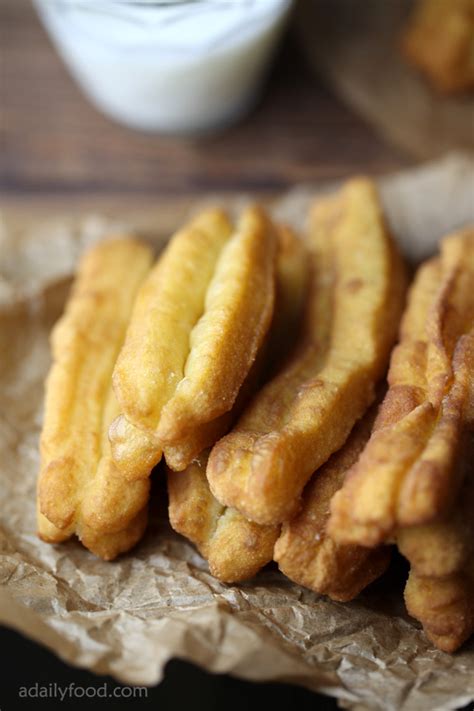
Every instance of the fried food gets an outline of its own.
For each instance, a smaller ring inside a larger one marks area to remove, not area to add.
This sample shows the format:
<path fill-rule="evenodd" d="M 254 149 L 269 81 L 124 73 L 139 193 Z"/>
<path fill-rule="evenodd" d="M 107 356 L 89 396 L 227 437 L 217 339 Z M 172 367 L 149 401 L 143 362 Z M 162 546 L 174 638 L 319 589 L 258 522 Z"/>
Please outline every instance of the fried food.
<path fill-rule="evenodd" d="M 290 518 L 296 513 L 303 488 L 313 472 L 343 445 L 353 426 L 374 399 L 374 385 L 383 373 L 396 332 L 403 301 L 404 285 L 403 269 L 384 222 L 376 191 L 370 180 L 358 179 L 348 183 L 338 195 L 319 202 L 312 211 L 309 245 L 311 252 L 312 276 L 301 339 L 285 368 L 261 390 L 245 411 L 233 431 L 217 443 L 211 452 L 207 473 L 212 492 L 221 503 L 238 510 L 247 518 L 264 525 L 279 523 Z"/>
<path fill-rule="evenodd" d="M 212 574 L 224 582 L 235 582 L 254 576 L 258 570 L 272 559 L 274 543 L 279 533 L 279 526 L 262 527 L 247 520 L 241 514 L 218 503 L 210 491 L 205 472 L 208 455 L 205 451 L 197 460 L 193 461 L 202 448 L 189 457 L 189 444 L 185 443 L 181 448 L 165 449 L 168 466 L 169 515 L 173 528 L 193 542 L 208 561 Z M 276 306 L 267 343 L 262 348 L 240 392 L 232 411 L 209 423 L 211 445 L 228 430 L 249 398 L 256 389 L 260 377 L 272 367 L 278 367 L 279 358 L 284 358 L 288 344 L 296 335 L 303 305 L 307 275 L 307 254 L 303 243 L 289 228 L 278 228 L 279 244 L 276 273 Z M 171 453 L 175 466 L 170 467 Z M 180 465 L 186 460 L 186 468 Z"/>
<path fill-rule="evenodd" d="M 281 534 L 275 545 L 274 557 L 281 571 L 292 580 L 334 600 L 342 602 L 351 600 L 386 570 L 390 557 L 389 549 L 385 547 L 370 549 L 355 545 L 342 545 L 335 542 L 328 536 L 326 529 L 331 498 L 343 483 L 347 470 L 354 464 L 368 439 L 375 416 L 375 408 L 371 408 L 361 421 L 357 423 L 344 446 L 321 467 L 304 490 L 302 508 L 295 518 L 283 525 Z"/>
<path fill-rule="evenodd" d="M 40 537 L 49 542 L 62 541 L 76 534 L 87 548 L 109 560 L 134 545 L 141 536 L 145 527 L 149 481 L 128 481 L 121 476 L 112 461 L 108 437 L 109 424 L 120 413 L 111 385 L 112 370 L 123 342 L 136 294 L 151 267 L 152 253 L 148 247 L 130 238 L 107 240 L 93 248 L 82 258 L 77 278 L 63 316 L 53 330 L 52 339 L 53 364 L 47 380 L 44 422 L 41 438 L 41 466 L 38 484 L 38 525 Z"/>
<path fill-rule="evenodd" d="M 213 444 L 230 426 L 229 413 L 264 341 L 273 311 L 277 234 L 263 210 L 256 208 L 247 209 L 234 232 L 225 214 L 217 211 L 204 212 L 173 238 L 139 294 L 125 342 L 114 372 L 114 387 L 122 408 L 121 418 L 111 429 L 110 434 L 114 456 L 120 467 L 120 461 L 135 463 L 137 476 L 148 476 L 150 463 L 159 458 L 162 448 L 169 465 L 182 470 L 204 448 Z"/>
<path fill-rule="evenodd" d="M 371 546 L 392 538 L 400 528 L 428 523 L 441 517 L 453 506 L 461 481 L 455 463 L 459 452 L 460 438 L 470 408 L 474 362 L 474 290 L 474 230 L 468 229 L 443 240 L 440 258 L 429 261 L 420 268 L 410 293 L 408 308 L 402 322 L 400 342 L 393 352 L 388 378 L 389 388 L 376 421 L 372 435 L 358 461 L 350 471 L 342 488 L 332 499 L 329 533 L 341 543 L 358 543 Z"/>
<path fill-rule="evenodd" d="M 472 464 L 474 457 L 474 443 L 472 433 L 466 431 L 462 437 L 462 442 L 455 465 L 459 470 L 457 475 L 463 482 L 454 507 L 446 515 L 432 523 L 402 528 L 397 534 L 397 544 L 400 551 L 409 561 L 411 566 L 420 576 L 441 578 L 461 571 L 474 553 L 474 518 L 472 514 L 474 510 L 474 471 Z"/>
<path fill-rule="evenodd" d="M 474 469 L 472 465 L 474 458 L 474 383 L 470 394 L 461 441 L 455 466 L 458 470 L 457 477 L 463 482 L 455 506 L 442 518 L 432 523 L 400 529 L 397 535 L 397 544 L 401 552 L 410 562 L 411 569 L 405 590 L 405 599 L 408 612 L 420 621 L 429 639 L 440 649 L 447 652 L 455 652 L 474 632 Z"/>
<path fill-rule="evenodd" d="M 431 524 L 402 529 L 397 538 L 399 549 L 410 561 L 411 569 L 405 591 L 405 599 L 409 613 L 420 621 L 428 637 L 442 651 L 453 652 L 474 632 L 474 471 L 472 464 L 474 457 L 474 436 L 472 430 L 464 434 L 457 466 L 462 469 L 463 484 L 455 508 L 443 519 Z"/>
<path fill-rule="evenodd" d="M 283 364 L 294 346 L 301 327 L 304 303 L 306 298 L 310 273 L 307 250 L 304 241 L 285 225 L 280 225 L 278 229 L 278 249 L 276 267 L 276 288 L 274 313 L 267 345 L 266 371 L 271 375 Z"/>
<path fill-rule="evenodd" d="M 123 474 L 125 478 L 134 479 L 147 478 L 161 459 L 162 449 L 161 445 L 153 436 L 131 424 L 124 415 L 120 413 L 111 424 L 108 433 L 112 457 L 116 466 Z"/>
<path fill-rule="evenodd" d="M 435 88 L 446 93 L 450 93 L 474 89 L 474 0 L 419 0 L 409 24 L 402 39 L 402 48 L 407 59 L 425 74 Z"/>
<path fill-rule="evenodd" d="M 252 577 L 266 564 L 272 560 L 274 544 L 279 532 L 279 526 L 260 526 L 248 520 L 235 510 L 224 507 L 211 494 L 205 473 L 208 453 L 206 452 L 180 473 L 168 469 L 169 518 L 173 529 L 194 543 L 204 558 L 208 560 L 210 573 L 223 582 L 238 582 Z"/>
<path fill-rule="evenodd" d="M 183 377 L 162 410 L 155 435 L 166 445 L 179 443 L 185 435 L 195 428 L 216 418 L 231 410 L 242 385 L 254 362 L 268 332 L 273 312 L 275 284 L 275 265 L 278 235 L 276 230 L 263 212 L 255 207 L 244 212 L 235 232 L 222 251 L 206 294 L 204 312 L 190 333 L 189 350 L 184 366 Z"/>
<path fill-rule="evenodd" d="M 128 329 L 125 342 L 117 361 L 113 375 L 115 391 L 126 419 L 137 427 L 154 434 L 164 405 L 170 399 L 184 374 L 184 368 L 189 352 L 189 340 L 191 331 L 203 313 L 207 290 L 221 252 L 231 234 L 231 225 L 226 215 L 219 211 L 210 210 L 202 213 L 173 237 L 149 275 L 139 292 Z"/>
<path fill-rule="evenodd" d="M 474 559 L 472 559 L 466 571 L 443 578 L 433 578 L 420 576 L 415 571 L 411 571 L 405 589 L 405 601 L 409 614 L 420 621 L 426 635 L 434 645 L 443 651 L 451 653 L 457 650 L 474 632 Z"/>
<path fill-rule="evenodd" d="M 275 311 L 270 329 L 270 343 L 264 342 L 231 410 L 210 421 L 197 425 L 174 444 L 164 445 L 164 453 L 168 466 L 175 471 L 182 471 L 205 449 L 211 446 L 228 431 L 250 396 L 256 388 L 264 361 L 266 371 L 269 367 L 269 352 L 273 363 L 278 362 L 277 350 L 280 356 L 284 346 L 279 340 L 284 332 L 287 343 L 295 332 L 302 306 L 307 268 L 306 252 L 302 241 L 287 227 L 278 227 L 278 251 L 276 267 L 276 283 L 278 307 Z M 162 447 L 156 436 L 135 427 L 122 415 L 111 427 L 110 434 L 113 456 L 118 466 L 137 476 L 148 476 L 152 467 L 159 461 Z"/>

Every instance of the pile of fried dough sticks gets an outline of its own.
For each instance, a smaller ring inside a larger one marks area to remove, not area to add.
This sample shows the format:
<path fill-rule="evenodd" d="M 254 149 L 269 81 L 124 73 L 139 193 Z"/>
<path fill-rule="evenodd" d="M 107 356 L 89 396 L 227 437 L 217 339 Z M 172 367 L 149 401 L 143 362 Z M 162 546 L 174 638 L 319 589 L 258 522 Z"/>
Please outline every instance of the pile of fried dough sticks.
<path fill-rule="evenodd" d="M 39 536 L 54 544 L 76 535 L 90 551 L 109 560 L 136 544 L 146 528 L 151 471 L 163 460 L 155 475 L 167 474 L 170 525 L 196 545 L 214 576 L 227 583 L 250 578 L 273 558 L 287 577 L 337 601 L 349 601 L 388 568 L 391 545 L 396 545 L 411 566 L 404 596 L 409 612 L 421 622 L 429 638 L 442 650 L 453 651 L 474 631 L 474 232 L 473 226 L 443 239 L 439 254 L 420 266 L 407 293 L 407 273 L 386 225 L 376 190 L 370 179 L 360 178 L 348 182 L 338 193 L 314 202 L 305 239 L 271 220 L 260 206 L 246 209 L 235 226 L 221 210 L 205 210 L 173 236 L 155 263 L 149 246 L 128 236 L 106 239 L 84 255 L 64 313 L 52 332 L 53 363 L 47 381 L 38 494 Z"/>

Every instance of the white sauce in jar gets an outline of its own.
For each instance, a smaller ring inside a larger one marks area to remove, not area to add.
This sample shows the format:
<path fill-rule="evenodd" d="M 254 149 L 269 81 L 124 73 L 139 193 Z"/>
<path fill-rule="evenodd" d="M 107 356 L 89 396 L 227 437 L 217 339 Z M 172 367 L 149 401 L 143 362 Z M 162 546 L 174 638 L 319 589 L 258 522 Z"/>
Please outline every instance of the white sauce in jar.
<path fill-rule="evenodd" d="M 138 129 L 178 133 L 192 133 L 212 130 L 235 120 L 249 109 L 256 98 L 293 0 L 176 0 L 166 2 L 151 0 L 34 0 L 41 17 L 63 59 L 85 92 L 100 110 L 118 121 Z"/>

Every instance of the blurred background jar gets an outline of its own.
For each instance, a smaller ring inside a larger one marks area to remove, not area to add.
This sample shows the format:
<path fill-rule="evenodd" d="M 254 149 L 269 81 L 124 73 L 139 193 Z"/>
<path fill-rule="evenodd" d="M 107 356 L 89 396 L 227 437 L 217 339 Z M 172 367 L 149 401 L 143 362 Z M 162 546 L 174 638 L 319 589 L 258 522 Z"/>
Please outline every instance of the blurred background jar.
<path fill-rule="evenodd" d="M 33 0 L 55 46 L 84 92 L 99 110 L 116 120 L 136 129 L 169 133 L 199 133 L 221 128 L 237 120 L 251 109 L 258 96 L 290 10 L 292 0 Z"/>

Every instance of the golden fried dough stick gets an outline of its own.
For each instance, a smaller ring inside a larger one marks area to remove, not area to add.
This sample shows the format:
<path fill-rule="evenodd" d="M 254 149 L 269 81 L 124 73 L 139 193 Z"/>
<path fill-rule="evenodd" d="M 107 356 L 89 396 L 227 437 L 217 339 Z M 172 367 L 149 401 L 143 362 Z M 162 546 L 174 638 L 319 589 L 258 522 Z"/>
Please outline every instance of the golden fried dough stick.
<path fill-rule="evenodd" d="M 397 542 L 401 551 L 410 561 L 411 569 L 405 591 L 405 599 L 409 613 L 421 622 L 427 635 L 434 644 L 444 651 L 453 652 L 474 632 L 474 471 L 472 464 L 474 457 L 474 437 L 472 431 L 464 434 L 458 465 L 463 471 L 464 481 L 455 506 L 450 514 L 438 522 L 402 529 L 397 536 Z"/>
<path fill-rule="evenodd" d="M 463 432 L 457 458 L 454 464 L 459 470 L 456 476 L 463 482 L 454 506 L 445 516 L 432 523 L 402 528 L 397 532 L 396 541 L 400 552 L 409 560 L 411 567 L 419 576 L 441 578 L 461 572 L 465 567 L 470 557 L 474 556 L 474 470 L 473 466 L 474 456 L 474 439 L 471 433 Z"/>
<path fill-rule="evenodd" d="M 176 444 L 165 446 L 164 451 L 167 465 L 175 471 L 182 471 L 205 449 L 211 446 L 227 432 L 250 395 L 255 389 L 260 374 L 264 353 L 263 349 L 258 356 L 241 388 L 233 409 L 209 422 L 196 426 L 186 437 Z M 155 437 L 131 424 L 124 415 L 120 415 L 112 423 L 109 429 L 109 437 L 114 461 L 125 477 L 131 479 L 147 478 L 155 465 L 161 460 L 162 446 Z"/>
<path fill-rule="evenodd" d="M 284 369 L 263 388 L 243 414 L 233 431 L 214 446 L 209 459 L 207 474 L 211 489 L 218 500 L 260 524 L 274 524 L 291 518 L 297 510 L 301 493 L 311 474 L 342 446 L 354 424 L 363 414 L 374 398 L 374 385 L 383 373 L 396 332 L 403 301 L 404 283 L 402 266 L 386 228 L 375 189 L 370 180 L 358 179 L 348 183 L 337 196 L 322 200 L 313 210 L 309 243 L 312 253 L 313 274 L 301 342 Z"/>
<path fill-rule="evenodd" d="M 175 235 L 155 265 L 138 294 L 124 345 L 114 371 L 114 387 L 122 406 L 122 412 L 111 424 L 109 435 L 113 458 L 119 470 L 125 475 L 135 479 L 146 478 L 162 456 L 162 445 L 155 436 L 154 427 L 145 427 L 158 418 L 164 403 L 169 398 L 183 374 L 183 369 L 189 350 L 189 334 L 204 309 L 205 295 L 221 251 L 231 234 L 231 225 L 226 215 L 219 210 L 207 210 L 199 215 Z"/>
<path fill-rule="evenodd" d="M 137 477 L 146 477 L 164 449 L 168 465 L 181 471 L 205 448 L 209 447 L 229 429 L 231 421 L 230 411 L 264 341 L 273 309 L 276 233 L 266 215 L 256 207 L 245 212 L 235 232 L 221 213 L 204 213 L 173 239 L 139 295 L 125 345 L 119 360 L 114 377 L 117 392 L 122 399 L 123 414 L 111 427 L 110 433 L 113 455 L 120 469 L 123 465 Z M 137 414 L 129 382 L 143 380 L 140 370 L 141 349 L 137 348 L 140 338 L 147 338 L 146 350 L 150 352 L 148 390 L 154 390 L 161 383 L 160 402 L 156 408 L 150 392 L 145 392 L 147 383 L 142 382 L 142 390 L 154 412 L 155 427 L 149 429 L 150 419 L 133 419 Z M 208 266 L 194 292 L 181 284 L 180 279 L 188 282 L 191 265 L 201 274 L 202 248 L 194 246 L 200 231 L 219 246 L 214 250 L 212 268 Z M 176 348 L 170 359 L 169 345 L 161 346 L 162 339 L 175 340 L 176 321 L 181 329 L 179 354 Z M 168 367 L 173 374 L 174 384 L 170 388 Z M 159 364 L 153 366 L 153 354 Z M 153 352 L 153 339 L 158 342 Z"/>
<path fill-rule="evenodd" d="M 204 424 L 231 410 L 244 380 L 252 366 L 267 334 L 273 313 L 277 232 L 263 211 L 258 208 L 252 208 L 245 211 L 234 233 L 222 251 L 206 295 L 203 314 L 190 333 L 189 343 L 190 349 L 184 367 L 183 377 L 168 402 L 164 405 L 155 435 L 166 445 L 178 443 L 197 426 Z"/>
<path fill-rule="evenodd" d="M 273 548 L 280 528 L 276 526 L 260 526 L 249 521 L 236 511 L 222 506 L 211 494 L 205 473 L 208 453 L 204 453 L 184 471 L 178 473 L 168 469 L 169 514 L 172 527 L 195 544 L 202 555 L 208 560 L 210 572 L 221 581 L 230 583 L 244 580 L 253 576 L 266 564 L 272 560 Z"/>
<path fill-rule="evenodd" d="M 390 538 L 401 527 L 427 523 L 443 515 L 452 505 L 461 482 L 455 466 L 459 443 L 471 397 L 474 354 L 472 327 L 474 322 L 474 232 L 466 230 L 444 240 L 440 258 L 422 265 L 411 289 L 408 308 L 402 322 L 400 343 L 393 352 L 388 378 L 389 389 L 382 405 L 371 437 L 359 460 L 349 472 L 343 487 L 333 498 L 329 532 L 338 542 L 376 545 Z"/>
<path fill-rule="evenodd" d="M 112 560 L 120 554 L 128 551 L 141 539 L 145 531 L 148 519 L 147 506 L 136 515 L 124 529 L 111 533 L 104 533 L 82 524 L 80 533 L 81 543 L 96 555 L 106 560 Z M 56 528 L 46 517 L 38 512 L 38 524 L 41 539 L 50 543 L 58 543 L 68 539 L 70 535 L 64 530 Z"/>
<path fill-rule="evenodd" d="M 467 570 L 444 578 L 433 578 L 421 576 L 414 571 L 410 572 L 404 594 L 408 613 L 420 621 L 427 636 L 434 645 L 443 651 L 451 653 L 457 650 L 474 632 L 474 559 L 471 559 Z"/>
<path fill-rule="evenodd" d="M 132 546 L 142 534 L 145 526 L 149 483 L 142 481 L 127 483 L 116 469 L 111 458 L 107 429 L 119 410 L 111 386 L 111 376 L 118 353 L 122 345 L 136 294 L 151 266 L 152 254 L 148 247 L 130 238 L 104 241 L 88 251 L 81 260 L 77 277 L 64 314 L 53 330 L 52 339 L 53 364 L 47 380 L 44 422 L 41 438 L 41 466 L 38 484 L 38 525 L 40 537 L 50 542 L 63 541 L 75 533 L 90 550 L 106 558 L 111 558 Z"/>
<path fill-rule="evenodd" d="M 285 340 L 290 340 L 299 320 L 303 300 L 307 269 L 306 251 L 303 243 L 288 227 L 278 227 L 278 246 L 276 283 L 278 298 L 278 310 L 274 315 L 270 331 L 271 349 L 269 344 L 262 346 L 260 352 L 239 392 L 238 398 L 232 410 L 210 421 L 196 426 L 177 443 L 165 446 L 165 455 L 168 466 L 175 471 L 181 471 L 187 467 L 200 452 L 211 446 L 227 432 L 256 385 L 264 359 L 268 362 L 268 353 L 272 353 L 272 362 L 276 362 L 278 347 L 283 348 L 282 335 L 285 334 Z M 136 478 L 147 476 L 161 456 L 161 446 L 156 437 L 135 427 L 122 415 L 111 425 L 110 434 L 113 456 L 117 466 L 129 476 Z M 275 333 L 280 334 L 279 339 L 274 338 Z"/>
<path fill-rule="evenodd" d="M 327 535 L 326 526 L 329 515 L 329 504 L 334 493 L 341 487 L 347 470 L 354 464 L 368 439 L 375 416 L 374 406 L 355 427 L 343 447 L 330 458 L 318 471 L 304 490 L 302 508 L 295 518 L 283 525 L 281 534 L 275 545 L 274 557 L 281 571 L 292 580 L 319 593 L 327 595 L 334 600 L 343 602 L 351 600 L 386 570 L 390 557 L 389 549 L 385 546 L 374 550 L 355 545 L 342 545 L 335 542 Z"/>
<path fill-rule="evenodd" d="M 273 227 L 261 210 L 254 208 L 245 213 L 235 233 L 229 239 L 231 228 L 225 217 L 219 213 L 204 213 L 173 239 L 141 291 L 124 346 L 114 373 L 115 388 L 126 418 L 134 425 L 149 432 L 167 444 L 180 440 L 173 430 L 187 431 L 194 425 L 209 421 L 229 410 L 252 363 L 270 322 L 273 304 L 274 258 L 276 239 Z"/>
<path fill-rule="evenodd" d="M 202 446 L 190 456 L 193 443 L 185 442 L 179 447 L 167 448 L 165 453 L 168 466 L 168 482 L 170 519 L 173 527 L 197 545 L 201 553 L 208 559 L 212 573 L 225 582 L 235 582 L 252 576 L 272 558 L 273 546 L 279 531 L 278 527 L 262 527 L 250 522 L 235 510 L 228 509 L 217 502 L 211 493 L 205 474 L 207 453 L 203 453 L 196 462 L 192 460 L 203 450 Z M 261 350 L 240 392 L 232 411 L 209 423 L 210 445 L 227 431 L 256 387 L 262 370 L 268 370 L 269 363 L 278 365 L 277 356 L 283 357 L 288 346 L 287 342 L 296 331 L 300 320 L 307 278 L 307 254 L 303 242 L 287 228 L 279 228 L 279 246 L 277 259 L 276 280 L 277 303 L 267 343 Z M 202 445 L 202 434 L 196 438 Z"/>
<path fill-rule="evenodd" d="M 435 88 L 445 93 L 458 92 L 474 88 L 474 0 L 419 0 L 409 24 L 402 37 L 402 48 L 407 59 L 425 74 Z"/>
<path fill-rule="evenodd" d="M 276 267 L 276 304 L 268 337 L 262 346 L 252 367 L 240 390 L 232 410 L 209 422 L 195 428 L 178 444 L 165 446 L 165 456 L 168 467 L 176 471 L 183 471 L 203 450 L 212 446 L 227 433 L 256 389 L 259 383 L 273 367 L 278 366 L 285 357 L 295 338 L 301 319 L 308 274 L 307 251 L 301 239 L 286 226 L 277 226 L 278 238 L 278 249 Z"/>
<path fill-rule="evenodd" d="M 184 375 L 184 369 L 189 353 L 189 343 L 190 333 L 203 313 L 208 286 L 215 271 L 218 259 L 231 234 L 231 226 L 225 214 L 216 210 L 210 210 L 202 213 L 175 235 L 171 240 L 139 292 L 128 329 L 125 342 L 117 361 L 113 374 L 114 388 L 123 413 L 129 422 L 153 435 L 156 430 L 163 406 L 171 398 Z"/>

